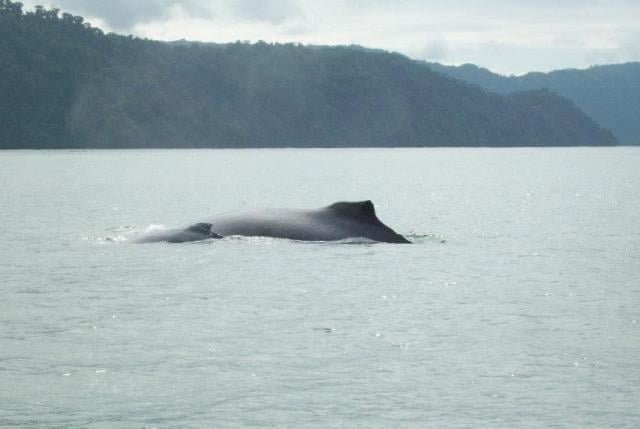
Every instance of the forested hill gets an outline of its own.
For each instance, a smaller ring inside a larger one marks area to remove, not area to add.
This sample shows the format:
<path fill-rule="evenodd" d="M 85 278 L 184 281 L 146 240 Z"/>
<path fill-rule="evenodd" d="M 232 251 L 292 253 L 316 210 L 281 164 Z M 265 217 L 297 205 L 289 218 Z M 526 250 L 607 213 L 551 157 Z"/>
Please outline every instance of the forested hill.
<path fill-rule="evenodd" d="M 521 76 L 503 76 L 471 64 L 454 67 L 431 62 L 430 66 L 435 70 L 452 77 L 481 86 L 489 90 L 502 94 L 508 94 L 519 91 L 546 88 L 571 100 L 586 113 L 604 127 L 611 130 L 621 142 L 628 144 L 640 144 L 640 62 L 622 64 L 597 66 L 584 70 L 567 69 L 546 73 L 531 73 Z"/>
<path fill-rule="evenodd" d="M 103 33 L 74 16 L 40 8 L 26 13 L 19 3 L 0 0 L 0 148 L 242 147 L 473 146 L 615 145 L 615 138 L 576 108 L 571 102 L 544 90 L 501 96 L 432 71 L 426 64 L 408 59 L 402 55 L 353 47 L 318 47 L 294 45 L 242 44 L 163 43 Z"/>

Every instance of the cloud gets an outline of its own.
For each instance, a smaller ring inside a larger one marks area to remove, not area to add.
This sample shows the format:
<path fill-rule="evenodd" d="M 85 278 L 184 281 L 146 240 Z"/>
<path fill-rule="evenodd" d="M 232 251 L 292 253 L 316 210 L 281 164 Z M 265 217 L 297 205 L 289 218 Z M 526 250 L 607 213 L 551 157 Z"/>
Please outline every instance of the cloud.
<path fill-rule="evenodd" d="M 273 25 L 280 25 L 292 19 L 304 17 L 302 11 L 297 4 L 289 0 L 236 0 L 230 3 L 233 14 L 238 18 L 261 22 L 267 22 Z"/>
<path fill-rule="evenodd" d="M 85 16 L 98 18 L 114 30 L 131 30 L 135 25 L 169 18 L 172 12 L 179 11 L 187 15 L 209 15 L 209 10 L 201 1 L 195 0 L 147 0 L 143 1 L 129 0 L 57 0 L 57 6 L 66 11 Z"/>
<path fill-rule="evenodd" d="M 621 50 L 630 58 L 635 58 L 640 61 L 640 29 L 637 30 L 632 30 L 626 33 L 623 37 L 621 44 Z"/>
<path fill-rule="evenodd" d="M 609 63 L 617 63 L 633 61 L 640 61 L 640 30 L 636 29 L 621 28 L 612 46 L 608 48 L 594 49 L 588 50 L 585 54 L 585 62 L 591 65 Z"/>
<path fill-rule="evenodd" d="M 54 5 L 66 11 L 89 18 L 97 19 L 116 31 L 132 31 L 137 25 L 168 21 L 177 17 L 183 18 L 188 17 L 202 19 L 223 18 L 231 18 L 237 21 L 264 22 L 274 25 L 280 25 L 290 20 L 304 17 L 302 10 L 293 0 L 219 0 L 215 1 L 197 0 L 55 0 Z"/>
<path fill-rule="evenodd" d="M 423 48 L 421 52 L 418 53 L 419 58 L 427 60 L 436 61 L 441 61 L 446 59 L 448 55 L 449 51 L 449 46 L 447 40 L 440 36 L 437 36 L 430 38 Z"/>

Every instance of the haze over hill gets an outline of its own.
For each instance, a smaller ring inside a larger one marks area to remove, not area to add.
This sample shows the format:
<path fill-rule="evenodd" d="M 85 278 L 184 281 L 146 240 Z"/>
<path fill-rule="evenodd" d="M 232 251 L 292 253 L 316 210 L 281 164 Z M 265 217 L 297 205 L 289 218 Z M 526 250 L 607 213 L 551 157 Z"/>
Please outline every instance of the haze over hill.
<path fill-rule="evenodd" d="M 230 44 L 166 43 L 104 33 L 86 24 L 82 18 L 41 8 L 25 13 L 18 3 L 0 0 L 0 60 L 4 75 L 0 82 L 0 148 L 130 147 L 313 147 L 410 146 L 522 146 L 615 145 L 616 139 L 579 110 L 570 101 L 545 90 L 518 92 L 505 97 L 435 72 L 427 65 L 398 54 L 352 47 L 336 47 L 234 43 Z"/>
<path fill-rule="evenodd" d="M 611 130 L 624 144 L 640 144 L 640 62 L 598 66 L 583 70 L 568 69 L 545 73 L 531 73 L 521 76 L 504 76 L 471 64 L 456 67 L 433 63 L 428 63 L 433 69 L 446 75 L 479 85 L 491 91 L 505 95 L 524 90 L 535 90 L 545 88 L 571 100 L 586 113 L 602 126 Z"/>

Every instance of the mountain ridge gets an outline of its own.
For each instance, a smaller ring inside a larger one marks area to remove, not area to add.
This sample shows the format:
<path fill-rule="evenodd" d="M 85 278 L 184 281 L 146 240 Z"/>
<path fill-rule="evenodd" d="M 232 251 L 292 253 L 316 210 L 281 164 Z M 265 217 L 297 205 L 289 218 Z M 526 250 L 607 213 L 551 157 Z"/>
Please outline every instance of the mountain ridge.
<path fill-rule="evenodd" d="M 346 46 L 304 46 L 299 44 L 237 43 L 220 44 L 170 43 L 104 33 L 84 22 L 84 18 L 39 7 L 34 12 L 25 12 L 19 3 L 0 0 L 0 60 L 5 78 L 0 80 L 0 147 L 5 148 L 282 147 L 568 146 L 581 145 L 615 145 L 617 139 L 581 112 L 574 104 L 544 89 L 503 96 L 434 72 L 429 66 L 397 53 Z"/>
<path fill-rule="evenodd" d="M 449 66 L 436 63 L 426 63 L 434 70 L 451 77 L 480 86 L 490 91 L 505 95 L 519 91 L 546 88 L 572 101 L 586 113 L 602 126 L 611 130 L 624 144 L 640 144 L 640 66 L 640 62 L 627 62 L 619 64 L 598 65 L 583 69 L 564 69 L 547 72 L 532 72 L 519 76 L 505 76 L 473 64 L 464 64 L 460 66 Z"/>

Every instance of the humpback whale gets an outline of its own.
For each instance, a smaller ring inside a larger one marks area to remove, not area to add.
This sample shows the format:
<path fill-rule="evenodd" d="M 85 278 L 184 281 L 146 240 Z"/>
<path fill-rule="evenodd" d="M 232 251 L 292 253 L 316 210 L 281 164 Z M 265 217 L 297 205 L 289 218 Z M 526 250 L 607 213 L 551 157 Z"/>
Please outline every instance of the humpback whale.
<path fill-rule="evenodd" d="M 338 202 L 319 209 L 309 210 L 287 209 L 271 209 L 216 216 L 202 222 L 182 228 L 159 231 L 144 235 L 135 241 L 140 242 L 165 242 L 176 243 L 223 238 L 229 236 L 269 237 L 305 241 L 333 241 L 354 238 L 363 238 L 378 242 L 393 243 L 410 243 L 410 241 L 387 226 L 377 218 L 373 203 L 368 200 L 360 202 Z"/>

